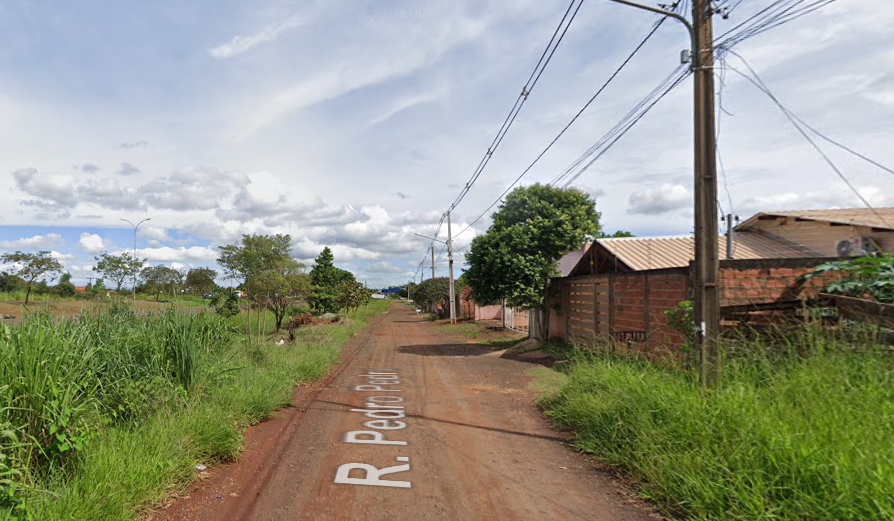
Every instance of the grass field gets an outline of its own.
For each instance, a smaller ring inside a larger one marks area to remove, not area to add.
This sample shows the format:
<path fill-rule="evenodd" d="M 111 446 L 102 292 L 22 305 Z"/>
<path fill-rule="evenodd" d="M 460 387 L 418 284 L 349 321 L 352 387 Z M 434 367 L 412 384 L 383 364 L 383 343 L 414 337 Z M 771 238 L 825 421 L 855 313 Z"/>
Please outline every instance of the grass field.
<path fill-rule="evenodd" d="M 19 326 L 0 325 L 0 403 L 0 519 L 131 519 L 192 480 L 198 462 L 206 465 L 235 458 L 241 448 L 243 428 L 267 418 L 274 409 L 289 404 L 293 385 L 325 375 L 342 347 L 373 315 L 383 312 L 388 303 L 373 302 L 341 323 L 300 328 L 295 343 L 278 346 L 269 341 L 250 348 L 232 325 L 211 313 L 186 313 L 172 309 L 161 313 L 142 313 L 122 304 L 62 321 L 40 313 L 27 316 Z"/>
<path fill-rule="evenodd" d="M 576 434 L 575 445 L 626 471 L 642 485 L 643 494 L 680 519 L 869 521 L 894 519 L 894 366 L 872 346 L 856 346 L 821 335 L 807 334 L 790 340 L 788 346 L 801 353 L 767 354 L 765 345 L 750 345 L 752 356 L 726 361 L 722 389 L 702 397 L 696 374 L 658 368 L 645 363 L 578 351 L 565 371 L 567 376 L 541 384 L 541 388 L 553 387 L 540 401 L 549 418 Z"/>

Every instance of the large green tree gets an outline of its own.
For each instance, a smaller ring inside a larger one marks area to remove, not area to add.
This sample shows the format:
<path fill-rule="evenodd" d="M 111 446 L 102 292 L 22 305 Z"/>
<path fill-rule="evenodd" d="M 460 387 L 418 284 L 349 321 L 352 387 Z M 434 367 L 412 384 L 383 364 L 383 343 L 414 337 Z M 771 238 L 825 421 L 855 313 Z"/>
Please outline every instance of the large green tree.
<path fill-rule="evenodd" d="M 331 250 L 327 245 L 316 259 L 313 267 L 310 272 L 313 288 L 309 301 L 311 308 L 316 314 L 335 313 L 339 311 L 340 307 L 338 300 L 340 286 L 343 281 L 356 282 L 354 275 L 348 271 L 334 266 L 334 256 Z"/>
<path fill-rule="evenodd" d="M 140 276 L 147 290 L 156 293 L 156 300 L 158 301 L 162 292 L 169 293 L 174 293 L 181 282 L 182 273 L 173 268 L 162 265 L 151 267 L 147 267 L 142 270 Z"/>
<path fill-rule="evenodd" d="M 185 289 L 196 294 L 202 294 L 211 293 L 216 286 L 215 281 L 218 273 L 214 270 L 204 267 L 190 269 L 187 273 L 185 283 Z"/>
<path fill-rule="evenodd" d="M 470 250 L 465 259 L 468 266 L 465 274 L 474 299 L 481 304 L 498 304 L 504 297 L 510 306 L 537 310 L 538 327 L 531 333 L 540 338 L 548 338 L 548 290 L 550 277 L 557 275 L 557 261 L 567 252 L 580 248 L 583 243 L 601 232 L 599 221 L 600 215 L 595 208 L 595 203 L 586 193 L 574 188 L 561 189 L 545 185 L 536 184 L 513 190 L 492 216 L 493 223 L 486 233 L 473 239 Z"/>
<path fill-rule="evenodd" d="M 427 279 L 419 284 L 415 289 L 413 293 L 414 302 L 423 309 L 432 312 L 436 312 L 439 304 L 442 313 L 449 308 L 449 282 L 447 277 L 439 277 L 431 279 Z"/>
<path fill-rule="evenodd" d="M 13 265 L 11 267 L 12 275 L 18 276 L 25 281 L 27 289 L 26 293 L 25 304 L 29 301 L 32 285 L 36 279 L 53 275 L 62 271 L 63 267 L 59 261 L 53 257 L 50 251 L 41 251 L 37 253 L 25 253 L 17 250 L 16 252 L 3 254 L 0 259 L 4 263 Z"/>
<path fill-rule="evenodd" d="M 221 253 L 217 261 L 222 266 L 227 277 L 239 281 L 250 297 L 257 304 L 259 309 L 263 307 L 273 312 L 278 330 L 289 307 L 299 300 L 306 299 L 310 290 L 310 282 L 300 263 L 291 257 L 291 235 L 243 235 L 242 242 L 221 247 Z"/>
<path fill-rule="evenodd" d="M 118 255 L 112 255 L 107 252 L 103 252 L 99 257 L 94 257 L 98 264 L 93 267 L 93 271 L 103 274 L 103 276 L 115 282 L 116 286 L 115 291 L 120 291 L 123 284 L 128 278 L 133 277 L 141 270 L 147 259 L 141 259 L 133 257 L 130 253 L 124 252 Z"/>

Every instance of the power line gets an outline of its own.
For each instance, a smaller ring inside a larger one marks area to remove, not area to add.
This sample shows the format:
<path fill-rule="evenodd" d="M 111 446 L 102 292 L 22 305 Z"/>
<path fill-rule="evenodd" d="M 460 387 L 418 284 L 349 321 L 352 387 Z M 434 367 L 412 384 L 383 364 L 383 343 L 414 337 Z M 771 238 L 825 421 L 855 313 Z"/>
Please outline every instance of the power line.
<path fill-rule="evenodd" d="M 583 113 L 607 87 L 640 50 L 651 38 L 666 19 L 666 17 L 663 17 L 654 24 L 652 29 L 602 85 L 597 91 L 583 106 L 575 115 L 551 141 L 545 148 L 533 161 L 504 191 L 499 197 L 468 225 L 455 235 L 458 236 L 468 230 L 493 208 L 540 160 L 578 119 Z"/>
<path fill-rule="evenodd" d="M 555 186 L 567 179 L 575 169 L 579 167 L 588 158 L 594 154 L 622 128 L 626 124 L 631 120 L 652 100 L 678 76 L 685 66 L 681 64 L 657 85 L 642 99 L 604 135 L 593 145 L 589 148 L 552 180 L 549 184 Z"/>
<path fill-rule="evenodd" d="M 715 40 L 717 52 L 729 49 L 747 39 L 775 28 L 784 25 L 833 3 L 838 0 L 814 0 L 805 6 L 801 7 L 808 0 L 778 0 L 731 29 Z"/>
<path fill-rule="evenodd" d="M 652 109 L 655 105 L 688 77 L 691 72 L 687 69 L 674 80 L 671 84 L 643 109 L 634 118 L 613 134 L 607 134 L 606 137 L 610 139 L 603 147 L 604 148 L 562 186 L 566 188 L 573 183 L 600 158 L 622 137 Z"/>
<path fill-rule="evenodd" d="M 887 225 L 890 226 L 881 214 L 871 205 L 827 155 L 804 130 L 786 107 L 782 104 L 747 61 L 740 55 L 734 51 L 727 50 L 738 58 L 739 58 L 752 75 L 750 76 L 727 64 L 730 69 L 749 81 L 770 98 L 796 129 L 820 155 L 846 185 L 863 203 L 868 208 L 883 222 Z"/>
<path fill-rule="evenodd" d="M 452 211 L 464 198 L 478 179 L 514 122 L 523 105 L 549 63 L 575 17 L 583 4 L 583 0 L 572 0 L 537 63 L 528 80 L 523 87 L 510 112 L 507 116 L 494 139 L 470 178 L 450 207 Z M 573 13 L 571 11 L 576 1 L 578 4 Z"/>

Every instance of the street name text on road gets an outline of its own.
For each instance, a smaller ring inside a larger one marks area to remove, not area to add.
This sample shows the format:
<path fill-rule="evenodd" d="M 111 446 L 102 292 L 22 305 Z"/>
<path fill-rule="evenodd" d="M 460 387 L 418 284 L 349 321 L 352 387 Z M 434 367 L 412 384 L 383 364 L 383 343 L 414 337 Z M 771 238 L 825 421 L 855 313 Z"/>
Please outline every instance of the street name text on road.
<path fill-rule="evenodd" d="M 356 430 L 346 432 L 342 437 L 342 443 L 407 446 L 407 441 L 388 440 L 384 431 L 401 430 L 407 427 L 406 422 L 398 420 L 405 418 L 404 406 L 395 404 L 404 403 L 404 397 L 387 394 L 377 394 L 368 397 L 362 408 L 350 409 L 351 412 L 359 412 L 370 420 L 363 422 L 363 426 L 370 430 Z M 394 459 L 399 462 L 408 462 L 401 465 L 380 468 L 364 463 L 348 463 L 340 465 L 337 470 L 334 483 L 373 486 L 411 488 L 411 481 L 385 480 L 379 478 L 386 475 L 410 470 L 409 457 L 398 456 Z M 368 379 L 365 383 L 353 386 L 351 390 L 367 393 L 395 393 L 404 391 L 393 387 L 401 384 L 400 377 L 394 369 L 370 369 L 360 376 Z M 349 473 L 353 470 L 361 470 L 365 473 L 363 478 L 352 478 Z"/>

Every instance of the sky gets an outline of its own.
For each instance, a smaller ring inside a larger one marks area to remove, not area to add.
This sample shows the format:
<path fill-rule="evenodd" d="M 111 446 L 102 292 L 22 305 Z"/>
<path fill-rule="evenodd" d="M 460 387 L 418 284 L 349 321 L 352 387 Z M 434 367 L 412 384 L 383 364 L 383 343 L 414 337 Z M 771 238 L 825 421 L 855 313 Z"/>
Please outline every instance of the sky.
<path fill-rule="evenodd" d="M 243 234 L 290 234 L 293 255 L 309 266 L 326 245 L 333 249 L 336 264 L 376 288 L 416 279 L 430 242 L 414 234 L 431 235 L 483 156 L 569 4 L 564 0 L 469 0 L 401 1 L 367 0 L 65 1 L 3 0 L 0 11 L 0 252 L 50 250 L 81 285 L 94 276 L 95 255 L 133 250 L 152 265 L 214 268 L 219 246 L 237 242 Z M 891 138 L 894 102 L 894 3 L 884 0 L 838 0 L 827 7 L 741 43 L 735 48 L 790 110 L 830 137 L 884 164 L 894 166 Z M 470 240 L 488 229 L 489 215 L 467 228 L 526 168 L 651 29 L 655 15 L 603 0 L 587 0 L 488 166 L 452 215 L 458 273 Z M 731 69 L 717 67 L 721 210 L 747 217 L 759 211 L 864 206 L 862 201 L 795 129 L 770 99 Z M 605 231 L 628 230 L 639 236 L 688 234 L 692 229 L 692 81 L 689 77 L 572 184 L 593 196 Z M 678 64 L 689 39 L 681 24 L 664 23 L 641 51 L 521 182 L 546 184 L 585 151 Z M 894 206 L 894 176 L 825 143 L 819 143 L 849 182 L 873 206 Z M 718 36 L 769 4 L 772 0 L 745 0 L 714 24 Z M 436 242 L 436 275 L 445 276 L 447 256 Z M 738 58 L 728 57 L 727 64 L 745 71 Z"/>

